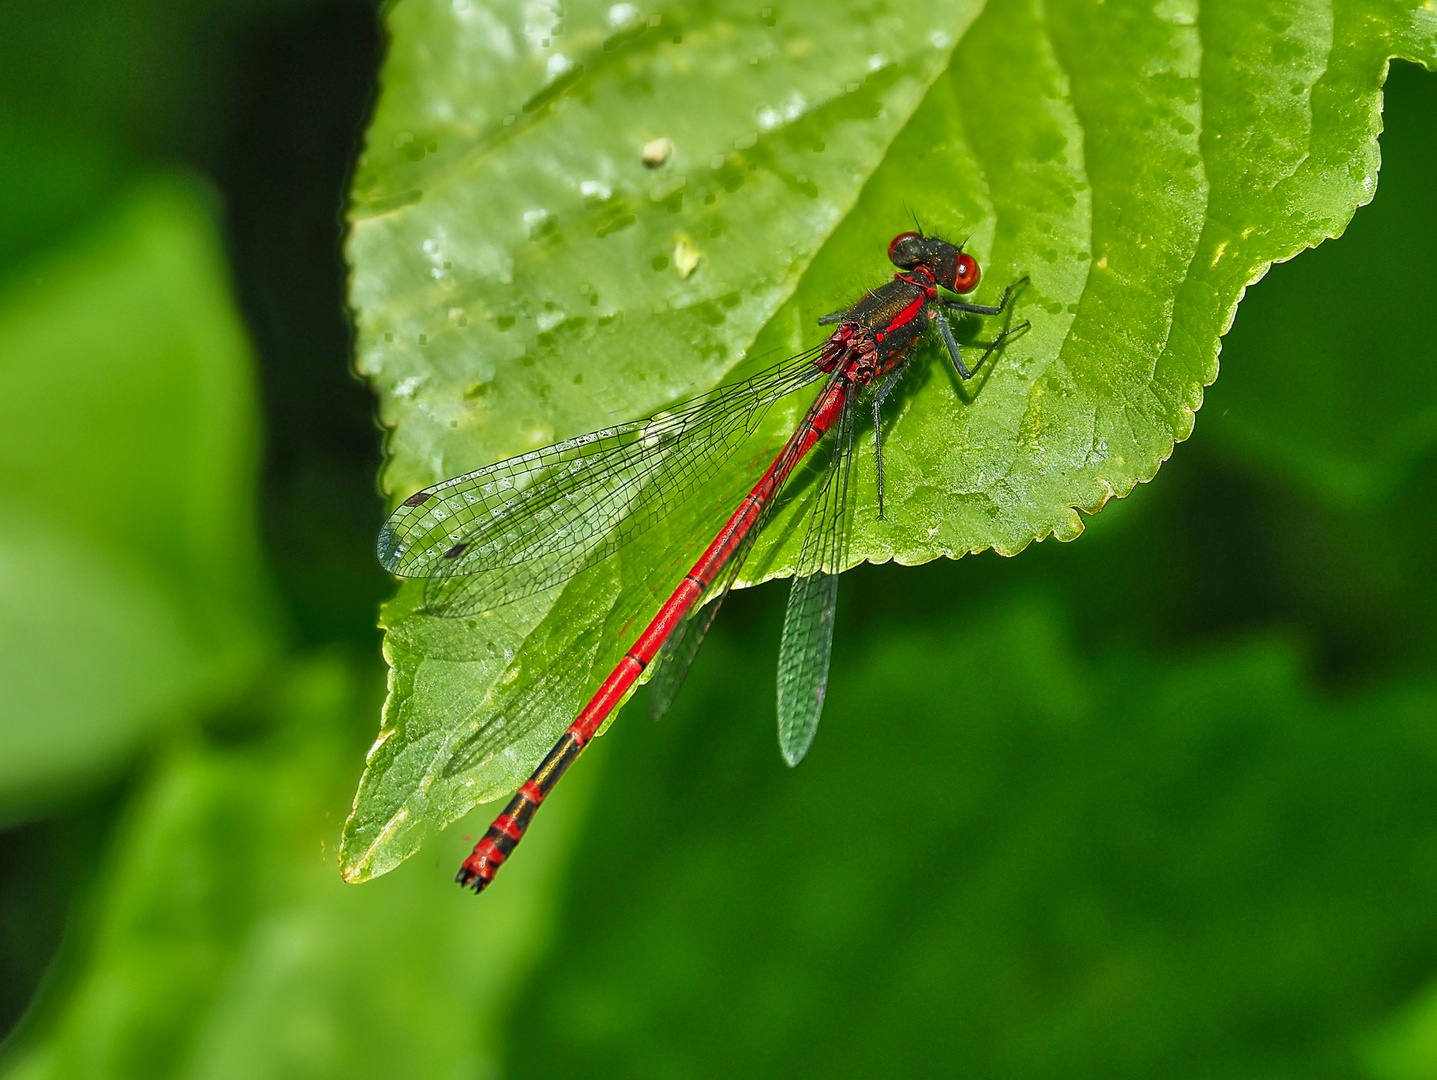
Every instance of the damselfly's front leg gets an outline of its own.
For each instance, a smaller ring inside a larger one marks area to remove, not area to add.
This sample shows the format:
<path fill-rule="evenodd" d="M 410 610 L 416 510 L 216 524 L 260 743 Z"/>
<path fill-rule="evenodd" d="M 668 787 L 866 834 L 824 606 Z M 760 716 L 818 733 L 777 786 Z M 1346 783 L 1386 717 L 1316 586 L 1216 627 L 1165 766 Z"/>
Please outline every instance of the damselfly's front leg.
<path fill-rule="evenodd" d="M 1031 324 L 1027 321 L 1003 331 L 992 342 L 988 343 L 983 353 L 970 370 L 963 362 L 960 347 L 945 317 L 940 313 L 935 313 L 935 320 L 941 337 L 948 351 L 959 376 L 966 381 L 977 372 L 992 353 L 1000 347 L 1007 338 L 1028 329 Z"/>
<path fill-rule="evenodd" d="M 1003 297 L 999 304 L 995 306 L 988 306 L 944 299 L 937 302 L 944 308 L 948 310 L 989 316 L 1003 314 L 1013 293 L 1018 286 L 1027 283 L 1029 279 L 1025 276 L 1007 287 Z"/>
<path fill-rule="evenodd" d="M 986 348 L 983 354 L 970 370 L 963 361 L 960 347 L 943 310 L 986 315 L 998 315 L 1005 311 L 1013 293 L 1018 286 L 1027 282 L 1029 278 L 1025 277 L 1006 287 L 1002 300 L 995 306 L 985 306 L 947 300 L 938 301 L 939 310 L 932 311 L 941 338 L 960 377 L 965 380 L 970 379 L 993 352 L 1012 334 L 1028 328 L 1030 324 L 1026 321 L 999 334 Z"/>
<path fill-rule="evenodd" d="M 970 379 L 982 362 L 981 358 L 971 371 L 967 368 L 963 361 L 960 347 L 944 314 L 940 311 L 933 311 L 933 317 L 941 338 L 960 377 L 965 380 Z M 986 352 L 983 359 L 986 359 Z"/>

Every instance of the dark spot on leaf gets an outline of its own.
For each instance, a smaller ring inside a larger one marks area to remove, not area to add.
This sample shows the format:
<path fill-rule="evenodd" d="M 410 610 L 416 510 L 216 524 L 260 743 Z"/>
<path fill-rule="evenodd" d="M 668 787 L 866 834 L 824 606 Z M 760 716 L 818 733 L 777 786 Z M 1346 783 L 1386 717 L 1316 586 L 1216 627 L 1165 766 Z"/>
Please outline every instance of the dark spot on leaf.
<path fill-rule="evenodd" d="M 595 233 L 599 239 L 627 228 L 635 224 L 637 219 L 634 214 L 625 212 L 616 215 L 604 221 L 596 228 Z"/>
<path fill-rule="evenodd" d="M 795 175 L 784 173 L 780 177 L 790 190 L 810 198 L 817 198 L 818 190 L 816 184 L 804 174 Z"/>
<path fill-rule="evenodd" d="M 551 329 L 537 335 L 536 340 L 540 346 L 549 347 L 555 343 L 560 336 L 572 336 L 582 329 L 587 323 L 587 318 L 582 316 L 572 316 Z"/>
<path fill-rule="evenodd" d="M 706 325 L 715 326 L 722 324 L 726 319 L 724 312 L 713 301 L 708 301 L 702 304 L 697 305 L 692 309 Z"/>
<path fill-rule="evenodd" d="M 740 161 L 727 162 L 717 173 L 716 178 L 726 192 L 733 193 L 743 186 L 745 179 L 745 171 L 741 166 Z"/>

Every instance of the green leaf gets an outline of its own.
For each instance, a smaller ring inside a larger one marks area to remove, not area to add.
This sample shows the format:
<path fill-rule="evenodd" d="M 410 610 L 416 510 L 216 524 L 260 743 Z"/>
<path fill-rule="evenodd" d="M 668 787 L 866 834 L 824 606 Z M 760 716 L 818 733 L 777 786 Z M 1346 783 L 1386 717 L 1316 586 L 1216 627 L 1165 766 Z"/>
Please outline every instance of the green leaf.
<path fill-rule="evenodd" d="M 77 920 L 64 963 L 0 1073 L 10 1080 L 60 1080 L 73 1077 L 197 1080 L 290 1076 L 323 1077 L 480 1076 L 497 1068 L 504 1003 L 531 962 L 549 923 L 553 882 L 588 787 L 581 779 L 536 826 L 529 857 L 482 910 L 449 882 L 465 838 L 446 836 L 441 863 L 413 865 L 370 890 L 347 889 L 334 872 L 333 836 L 349 779 L 359 717 L 374 707 L 377 685 L 331 657 L 276 671 L 261 721 L 277 734 L 239 746 L 182 745 L 165 756 L 141 788 L 108 853 L 92 864 L 91 918 Z"/>
<path fill-rule="evenodd" d="M 7 277 L 16 265 L 54 241 L 57 235 L 106 201 L 123 179 L 122 166 L 98 146 L 62 129 L 58 124 L 44 122 L 0 96 L 0 151 L 7 166 L 0 174 L 0 275 Z"/>
<path fill-rule="evenodd" d="M 1149 479 L 1190 429 L 1239 297 L 1271 264 L 1339 232 L 1375 186 L 1381 85 L 1392 54 L 1433 62 L 1437 18 L 1409 4 L 1290 2 L 990 2 L 975 21 L 972 5 L 791 5 L 762 10 L 684 5 L 652 16 L 630 5 L 566 8 L 561 28 L 480 5 L 407 2 L 393 8 L 384 93 L 356 182 L 351 246 L 361 369 L 377 388 L 390 437 L 385 486 L 394 496 L 571 434 L 645 414 L 821 339 L 813 320 L 892 272 L 882 253 L 913 207 L 928 228 L 968 242 L 986 270 L 980 301 L 1027 274 L 1014 318 L 1033 322 L 974 386 L 961 388 L 933 349 L 923 352 L 886 419 L 888 518 L 877 520 L 871 467 L 861 471 L 850 558 L 909 563 L 1078 535 L 1085 512 Z M 414 851 L 426 830 L 514 787 L 628 645 L 806 403 L 785 402 L 707 488 L 621 554 L 554 593 L 467 620 L 437 620 L 418 612 L 418 588 L 406 585 L 384 614 L 392 689 L 344 841 L 344 871 L 355 880 L 383 872 Z M 807 482 L 801 476 L 752 561 L 751 581 L 791 568 Z M 662 136 L 675 148 L 665 165 L 645 167 L 641 149 Z M 860 463 L 870 462 L 871 429 L 860 438 Z"/>
<path fill-rule="evenodd" d="M 116 762 L 155 726 L 229 697 L 250 682 L 274 639 L 253 514 L 257 427 L 247 338 L 235 312 L 210 210 L 192 183 L 162 177 L 133 188 L 102 222 L 67 246 L 31 262 L 0 296 L 0 376 L 7 388 L 5 423 L 0 429 L 0 638 L 0 673 L 8 704 L 0 718 L 0 804 L 12 809 L 37 793 L 68 784 Z"/>
<path fill-rule="evenodd" d="M 1369 1039 L 1364 1058 L 1367 1075 L 1374 1080 L 1428 1080 L 1437 1075 L 1437 987 L 1428 987 L 1399 1017 L 1385 1025 L 1376 1035 Z"/>

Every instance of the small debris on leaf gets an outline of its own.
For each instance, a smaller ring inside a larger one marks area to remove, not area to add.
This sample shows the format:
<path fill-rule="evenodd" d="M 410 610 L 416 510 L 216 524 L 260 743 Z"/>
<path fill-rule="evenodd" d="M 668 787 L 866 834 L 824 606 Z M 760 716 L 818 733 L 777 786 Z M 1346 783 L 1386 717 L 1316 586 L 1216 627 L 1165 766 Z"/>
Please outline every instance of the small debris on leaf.
<path fill-rule="evenodd" d="M 642 160 L 644 165 L 650 168 L 656 168 L 668 161 L 673 151 L 673 144 L 667 137 L 660 137 L 649 142 L 642 148 Z"/>

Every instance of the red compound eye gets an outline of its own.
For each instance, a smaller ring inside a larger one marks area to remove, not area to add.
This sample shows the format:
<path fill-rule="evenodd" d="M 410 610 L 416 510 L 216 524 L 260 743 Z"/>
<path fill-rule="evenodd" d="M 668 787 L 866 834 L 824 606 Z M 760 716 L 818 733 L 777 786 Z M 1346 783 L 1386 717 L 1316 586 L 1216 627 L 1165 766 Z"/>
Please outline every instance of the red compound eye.
<path fill-rule="evenodd" d="M 960 252 L 957 257 L 953 288 L 954 292 L 965 293 L 970 292 L 977 287 L 981 276 L 979 268 L 975 260 L 965 253 Z"/>
<path fill-rule="evenodd" d="M 906 245 L 908 241 L 921 239 L 921 234 L 914 232 L 905 232 L 894 237 L 888 248 L 888 256 L 891 262 L 904 268 L 910 268 L 913 264 L 912 258 L 905 259 L 906 253 L 899 249 Z"/>

